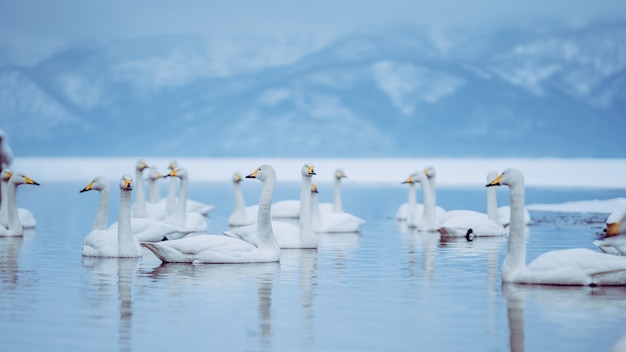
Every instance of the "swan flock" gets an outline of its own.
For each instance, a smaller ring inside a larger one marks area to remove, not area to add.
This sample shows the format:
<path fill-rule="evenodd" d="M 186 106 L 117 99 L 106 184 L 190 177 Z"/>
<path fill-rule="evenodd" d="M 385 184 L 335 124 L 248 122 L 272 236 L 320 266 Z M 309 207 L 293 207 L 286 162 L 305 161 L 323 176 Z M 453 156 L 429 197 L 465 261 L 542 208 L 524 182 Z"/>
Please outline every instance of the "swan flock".
<path fill-rule="evenodd" d="M 83 240 L 82 256 L 107 257 L 141 257 L 151 253 L 164 262 L 203 264 L 279 262 L 282 248 L 318 248 L 318 233 L 359 232 L 365 221 L 345 211 L 339 181 L 347 177 L 342 169 L 336 169 L 332 203 L 319 203 L 318 187 L 312 180 L 316 174 L 311 164 L 306 163 L 302 168 L 302 182 L 300 196 L 297 200 L 277 201 L 272 198 L 278 181 L 274 168 L 267 164 L 259 166 L 245 178 L 259 180 L 262 184 L 258 204 L 246 204 L 240 184 L 244 178 L 239 173 L 233 175 L 234 208 L 228 219 L 228 229 L 212 234 L 207 232 L 207 222 L 213 206 L 188 199 L 189 172 L 175 162 L 170 163 L 167 173 L 159 173 L 156 167 L 139 160 L 134 167 L 135 177 L 125 173 L 118 182 L 120 193 L 117 220 L 107 225 L 110 196 L 109 181 L 101 176 L 94 177 L 80 192 L 99 191 L 98 209 L 91 229 Z M 418 232 L 437 232 L 443 237 L 457 237 L 472 241 L 487 236 L 503 236 L 507 238 L 506 254 L 501 269 L 502 282 L 548 285 L 626 285 L 626 210 L 617 211 L 609 216 L 604 239 L 595 241 L 598 251 L 582 248 L 548 251 L 527 264 L 525 239 L 531 219 L 524 202 L 524 178 L 521 170 L 510 168 L 500 173 L 490 172 L 487 176 L 485 213 L 460 209 L 447 210 L 437 205 L 435 170 L 430 166 L 413 173 L 402 183 L 408 185 L 408 200 L 398 208 L 396 219 Z M 35 227 L 34 214 L 17 206 L 16 188 L 22 185 L 40 185 L 20 172 L 12 172 L 3 164 L 0 206 L 0 236 L 23 236 L 24 228 Z M 510 206 L 497 207 L 494 194 L 497 185 L 510 188 Z M 161 197 L 159 183 L 163 179 L 170 179 L 167 197 Z M 144 170 L 147 174 L 148 192 L 144 188 Z"/>

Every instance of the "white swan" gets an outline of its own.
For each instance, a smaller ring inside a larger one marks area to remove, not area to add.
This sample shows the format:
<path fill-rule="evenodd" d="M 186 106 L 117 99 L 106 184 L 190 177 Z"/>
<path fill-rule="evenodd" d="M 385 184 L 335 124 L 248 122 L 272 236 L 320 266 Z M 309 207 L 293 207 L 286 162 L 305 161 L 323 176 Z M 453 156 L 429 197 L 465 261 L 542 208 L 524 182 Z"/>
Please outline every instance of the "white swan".
<path fill-rule="evenodd" d="M 417 210 L 416 209 L 417 203 L 415 186 L 415 182 L 407 182 L 412 179 L 410 175 L 409 178 L 401 184 L 409 184 L 408 193 L 408 197 L 407 202 L 400 205 L 396 213 L 396 219 L 402 221 L 406 221 L 410 214 Z M 416 214 L 411 216 L 417 216 Z"/>
<path fill-rule="evenodd" d="M 365 222 L 364 220 L 351 214 L 342 212 L 341 213 L 331 212 L 322 212 L 319 206 L 317 194 L 318 194 L 317 186 L 314 183 L 310 189 L 311 196 L 312 212 L 313 228 L 316 232 L 327 233 L 335 233 L 358 232 L 360 228 Z"/>
<path fill-rule="evenodd" d="M 133 178 L 129 175 L 123 175 L 119 182 L 120 192 L 120 199 L 117 230 L 108 229 L 102 230 L 93 230 L 84 238 L 82 252 L 83 256 L 98 257 L 124 257 L 133 258 L 142 256 L 142 251 L 139 242 L 132 233 L 131 216 L 131 198 L 133 186 Z"/>
<path fill-rule="evenodd" d="M 197 212 L 188 212 L 187 209 L 188 201 L 187 203 L 188 185 L 188 171 L 184 168 L 179 168 L 171 171 L 167 176 L 170 177 L 175 177 L 179 178 L 180 182 L 178 199 L 174 213 L 168 217 L 166 222 L 182 228 L 199 232 L 207 230 L 207 221 L 204 216 Z M 166 239 L 173 239 L 169 237 Z"/>
<path fill-rule="evenodd" d="M 6 228 L 8 228 L 9 224 L 8 217 L 8 203 L 7 196 L 9 179 L 11 178 L 12 174 L 11 170 L 5 168 L 0 174 L 0 224 Z M 18 215 L 23 228 L 27 229 L 36 228 L 36 220 L 33 214 L 30 210 L 23 208 L 18 208 Z"/>
<path fill-rule="evenodd" d="M 244 241 L 226 236 L 208 235 L 199 235 L 176 240 L 153 243 L 142 243 L 142 245 L 150 250 L 163 262 L 179 262 L 199 264 L 204 263 L 242 263 L 265 262 L 276 262 L 280 260 L 280 250 L 273 233 L 271 222 L 271 203 L 276 181 L 276 176 L 273 167 L 269 165 L 262 165 L 246 178 L 256 178 L 263 181 L 257 219 L 257 233 L 258 247 Z"/>
<path fill-rule="evenodd" d="M 509 168 L 486 186 L 508 185 L 510 190 L 511 222 L 509 226 L 509 231 L 507 251 L 501 270 L 503 282 L 510 282 L 532 284 L 589 286 L 600 285 L 626 285 L 626 258 L 597 252 L 583 248 L 550 251 L 539 256 L 527 266 L 525 265 L 526 254 L 524 212 L 524 194 L 525 190 L 523 173 L 514 168 Z"/>
<path fill-rule="evenodd" d="M 426 174 L 429 183 L 433 198 L 433 203 L 435 204 L 436 210 L 436 217 L 438 218 L 447 211 L 443 208 L 437 205 L 437 201 L 436 180 L 436 171 L 434 167 L 432 166 L 428 166 L 422 171 Z"/>
<path fill-rule="evenodd" d="M 497 206 L 496 189 L 490 186 L 487 190 L 487 213 L 482 213 L 477 211 L 467 210 L 454 210 L 446 212 L 438 230 L 441 235 L 447 237 L 465 237 L 471 228 L 473 236 L 501 236 L 506 234 L 505 229 L 499 221 Z M 492 171 L 487 174 L 487 183 L 498 177 L 496 171 Z"/>
<path fill-rule="evenodd" d="M 144 218 L 148 217 L 146 205 L 146 198 L 144 189 L 143 172 L 148 166 L 144 160 L 141 159 L 136 162 L 135 167 L 135 179 L 136 181 L 134 186 L 135 190 L 135 201 L 132 207 L 132 217 L 139 218 Z"/>
<path fill-rule="evenodd" d="M 299 207 L 300 212 L 299 219 L 299 226 L 278 220 L 272 220 L 271 223 L 276 240 L 280 248 L 307 248 L 312 249 L 317 248 L 318 244 L 317 236 L 314 230 L 314 226 L 312 221 L 311 198 L 311 178 L 315 173 L 313 165 L 309 164 L 304 164 L 301 170 L 302 176 L 300 202 L 303 206 Z M 224 235 L 241 239 L 250 243 L 256 245 L 256 233 L 255 224 L 236 228 L 223 232 Z"/>
<path fill-rule="evenodd" d="M 233 176 L 234 204 L 234 209 L 229 217 L 228 222 L 228 226 L 243 226 L 250 225 L 255 223 L 258 210 L 258 205 L 246 206 L 241 186 L 242 177 L 240 173 L 236 172 Z"/>
<path fill-rule="evenodd" d="M 341 179 L 347 177 L 343 169 L 339 168 L 335 170 L 334 178 L 333 199 L 333 203 L 325 202 L 318 202 L 321 213 L 328 212 L 344 213 L 342 204 L 341 183 Z"/>
<path fill-rule="evenodd" d="M 181 237 L 193 232 L 161 221 L 149 218 L 131 218 L 131 227 L 133 235 L 140 241 L 146 241 L 153 242 L 160 241 L 168 237 Z M 93 190 L 98 191 L 100 195 L 99 202 L 92 230 L 103 230 L 108 229 L 116 233 L 118 224 L 117 222 L 107 227 L 107 222 L 110 199 L 110 190 L 108 180 L 102 176 L 97 176 L 86 186 L 79 192 L 81 193 Z"/>
<path fill-rule="evenodd" d="M 621 208 L 612 212 L 606 219 L 606 227 L 604 230 L 604 238 L 592 242 L 594 243 L 599 249 L 606 253 L 615 255 L 626 256 L 626 208 Z"/>
<path fill-rule="evenodd" d="M 423 210 L 419 216 L 413 216 L 416 212 L 408 212 L 407 225 L 422 231 L 437 231 L 438 223 L 436 216 L 436 207 L 434 201 L 433 195 L 430 189 L 430 184 L 426 175 L 423 171 L 418 171 L 409 176 L 409 178 L 404 182 L 409 183 L 421 183 L 423 198 Z"/>
<path fill-rule="evenodd" d="M 24 184 L 40 185 L 27 176 L 21 173 L 12 173 L 9 180 L 7 187 L 6 200 L 4 197 L 2 201 L 6 203 L 8 219 L 8 227 L 0 226 L 0 237 L 5 236 L 16 237 L 24 235 L 24 228 L 20 220 L 17 205 L 17 187 Z"/>
<path fill-rule="evenodd" d="M 176 193 L 178 186 L 176 178 L 171 178 L 168 186 L 167 203 L 166 207 L 167 209 L 167 215 L 172 215 L 175 211 L 177 204 L 177 197 Z M 195 212 L 200 214 L 203 216 L 207 216 L 214 208 L 214 206 L 190 199 L 186 199 L 186 212 Z M 172 161 L 168 166 L 170 172 L 178 168 L 178 164 L 176 161 Z"/>
<path fill-rule="evenodd" d="M 412 175 L 410 175 L 408 179 L 401 183 L 404 184 L 409 184 L 408 194 L 408 198 L 406 203 L 401 204 L 396 213 L 396 219 L 401 221 L 408 220 L 409 222 L 414 222 L 415 220 L 420 218 L 424 210 L 424 204 L 418 204 L 417 201 L 415 182 L 409 182 Z M 431 189 L 436 184 L 434 167 L 429 167 L 424 169 L 424 174 L 426 174 L 431 191 L 435 212 L 435 217 L 438 221 L 445 214 L 446 210 L 441 207 L 436 205 L 436 192 Z"/>

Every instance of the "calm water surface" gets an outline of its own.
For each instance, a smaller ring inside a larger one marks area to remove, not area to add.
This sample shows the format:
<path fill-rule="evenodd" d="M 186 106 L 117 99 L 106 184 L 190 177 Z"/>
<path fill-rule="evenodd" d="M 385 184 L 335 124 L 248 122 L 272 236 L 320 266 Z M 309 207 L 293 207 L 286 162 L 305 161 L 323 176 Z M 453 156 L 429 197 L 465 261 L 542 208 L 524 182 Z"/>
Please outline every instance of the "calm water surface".
<path fill-rule="evenodd" d="M 81 245 L 92 224 L 98 196 L 95 192 L 78 194 L 84 183 L 57 183 L 21 187 L 18 192 L 18 206 L 29 208 L 36 216 L 39 226 L 23 238 L 0 238 L 0 351 L 130 351 L 194 349 L 228 351 L 365 351 L 418 350 L 533 351 L 539 350 L 610 351 L 626 334 L 626 288 L 565 288 L 501 284 L 499 270 L 506 248 L 505 239 L 496 238 L 442 242 L 437 235 L 406 230 L 394 217 L 398 205 L 406 201 L 406 188 L 399 185 L 356 185 L 347 183 L 343 189 L 345 209 L 367 220 L 360 234 L 321 234 L 319 250 L 283 250 L 281 263 L 254 265 L 209 265 L 163 264 L 144 248 L 144 257 L 138 260 L 82 258 Z M 534 212 L 528 236 L 528 261 L 547 250 L 575 247 L 595 248 L 592 244 L 607 215 Z M 228 183 L 191 183 L 190 197 L 216 206 L 209 219 L 209 233 L 226 229 L 226 220 L 232 208 L 232 186 Z M 527 189 L 526 203 L 557 203 L 574 200 L 603 199 L 623 196 L 624 190 L 565 190 Z M 439 189 L 438 203 L 448 209 L 469 208 L 479 210 L 485 209 L 485 189 Z M 297 183 L 278 186 L 274 199 L 296 198 L 299 193 Z M 261 183 L 245 182 L 244 190 L 248 204 L 257 201 Z M 329 184 L 321 184 L 320 201 L 330 201 L 332 190 Z M 116 217 L 118 190 L 112 191 L 111 222 Z M 500 205 L 508 204 L 508 189 L 498 189 Z"/>

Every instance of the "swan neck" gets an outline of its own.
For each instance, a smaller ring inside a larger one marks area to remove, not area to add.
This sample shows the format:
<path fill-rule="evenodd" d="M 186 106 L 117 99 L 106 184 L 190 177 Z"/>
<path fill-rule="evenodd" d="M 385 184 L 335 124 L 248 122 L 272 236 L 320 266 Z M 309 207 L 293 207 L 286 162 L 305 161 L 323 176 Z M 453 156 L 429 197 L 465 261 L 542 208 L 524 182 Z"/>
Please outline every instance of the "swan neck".
<path fill-rule="evenodd" d="M 178 199 L 176 209 L 173 215 L 173 224 L 181 227 L 185 227 L 186 219 L 186 208 L 188 188 L 188 177 L 180 177 L 180 186 Z"/>
<path fill-rule="evenodd" d="M 107 228 L 108 212 L 110 201 L 110 191 L 108 187 L 106 187 L 99 191 L 100 195 L 96 215 L 93 226 L 93 230 L 103 230 Z"/>
<path fill-rule="evenodd" d="M 142 175 L 142 171 L 137 168 L 135 178 L 136 182 L 135 183 L 135 201 L 134 216 L 138 218 L 143 218 L 147 217 L 146 202 L 143 184 L 144 182 Z"/>
<path fill-rule="evenodd" d="M 176 197 L 177 183 L 177 179 L 174 177 L 170 177 L 169 184 L 168 183 L 167 203 L 166 201 L 167 207 L 167 213 L 171 215 L 172 214 L 173 214 L 176 208 Z"/>
<path fill-rule="evenodd" d="M 1 225 L 8 228 L 9 225 L 8 220 L 7 192 L 8 186 L 8 180 L 2 180 L 0 184 L 0 225 Z"/>
<path fill-rule="evenodd" d="M 263 183 L 261 191 L 261 194 L 258 205 L 257 222 L 257 244 L 258 248 L 265 248 L 278 249 L 278 244 L 275 238 L 271 222 L 271 209 L 272 199 L 276 181 L 274 177 L 268 177 Z"/>
<path fill-rule="evenodd" d="M 16 196 L 17 190 L 17 185 L 13 182 L 9 181 L 7 188 L 7 211 L 9 227 L 8 229 L 10 233 L 14 236 L 19 236 L 23 234 L 23 227 L 20 220 L 18 212 Z"/>
<path fill-rule="evenodd" d="M 341 185 L 340 178 L 335 178 L 334 188 L 333 203 L 333 212 L 335 212 L 339 213 L 343 212 L 342 203 L 341 189 Z"/>
<path fill-rule="evenodd" d="M 239 182 L 235 182 L 233 183 L 234 195 L 234 208 L 235 212 L 240 213 L 245 213 L 245 203 L 243 193 L 241 189 L 241 186 Z"/>
<path fill-rule="evenodd" d="M 524 184 L 523 182 L 510 185 L 510 220 L 507 252 L 502 269 L 503 281 L 513 281 L 512 276 L 519 270 L 525 268 L 526 253 L 525 234 L 524 211 L 525 194 L 524 193 Z"/>
<path fill-rule="evenodd" d="M 149 196 L 148 201 L 151 203 L 156 203 L 160 200 L 161 196 L 160 194 L 159 185 L 156 179 L 150 179 L 149 182 Z"/>
<path fill-rule="evenodd" d="M 423 212 L 422 217 L 420 223 L 425 226 L 435 225 L 436 221 L 436 216 L 434 199 L 433 195 L 431 191 L 429 182 L 421 182 L 422 187 L 423 199 Z"/>
<path fill-rule="evenodd" d="M 118 255 L 126 257 L 135 257 L 139 255 L 134 244 L 134 240 L 132 232 L 130 210 L 131 196 L 132 192 L 129 190 L 120 190 L 120 201 L 118 215 Z"/>
<path fill-rule="evenodd" d="M 311 188 L 312 184 L 311 177 L 303 176 L 301 184 L 300 205 L 300 217 L 299 221 L 300 231 L 300 239 L 303 245 L 307 247 L 317 247 L 317 238 L 313 228 L 312 212 L 313 212 L 312 198 L 316 200 L 318 198 L 312 195 Z M 316 217 L 319 217 L 319 207 L 316 202 L 317 213 Z"/>
<path fill-rule="evenodd" d="M 436 207 L 437 202 L 436 187 L 436 178 L 434 177 L 430 178 L 428 178 L 428 181 L 433 200 L 433 203 Z"/>
<path fill-rule="evenodd" d="M 487 212 L 488 218 L 497 224 L 501 225 L 499 218 L 498 211 L 497 200 L 496 187 L 487 187 Z"/>

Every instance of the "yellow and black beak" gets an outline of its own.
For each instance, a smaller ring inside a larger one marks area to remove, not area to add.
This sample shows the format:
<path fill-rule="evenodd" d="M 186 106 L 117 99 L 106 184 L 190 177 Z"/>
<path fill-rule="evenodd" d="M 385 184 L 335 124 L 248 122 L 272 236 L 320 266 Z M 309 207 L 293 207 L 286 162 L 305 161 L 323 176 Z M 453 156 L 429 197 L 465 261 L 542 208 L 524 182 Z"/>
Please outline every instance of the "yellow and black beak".
<path fill-rule="evenodd" d="M 606 233 L 607 236 L 615 236 L 620 234 L 620 228 L 622 224 L 621 222 L 614 222 L 616 223 L 607 224 Z"/>
<path fill-rule="evenodd" d="M 316 184 L 312 184 L 311 188 L 311 192 L 314 193 L 319 193 L 318 190 L 318 189 Z"/>
<path fill-rule="evenodd" d="M 401 184 L 412 183 L 413 183 L 413 176 L 409 176 L 406 180 L 401 183 Z"/>
<path fill-rule="evenodd" d="M 168 177 L 175 177 L 177 175 L 178 169 L 172 169 L 167 175 L 163 176 L 163 178 Z"/>
<path fill-rule="evenodd" d="M 248 178 L 256 178 L 258 174 L 258 173 L 260 170 L 260 168 L 257 168 L 255 171 L 245 177 Z"/>
<path fill-rule="evenodd" d="M 314 170 L 314 166 L 312 165 L 308 165 L 307 168 L 308 174 L 311 175 L 316 175 L 315 171 Z"/>
<path fill-rule="evenodd" d="M 24 176 L 26 183 L 26 184 L 37 185 L 41 185 L 29 177 L 28 176 Z"/>
<path fill-rule="evenodd" d="M 496 186 L 500 186 L 501 185 L 500 183 L 502 178 L 504 174 L 500 174 L 498 177 L 488 184 L 487 183 L 486 187 Z"/>
<path fill-rule="evenodd" d="M 81 193 L 92 190 L 93 188 L 94 181 L 92 181 L 81 190 L 80 191 L 79 193 Z"/>

